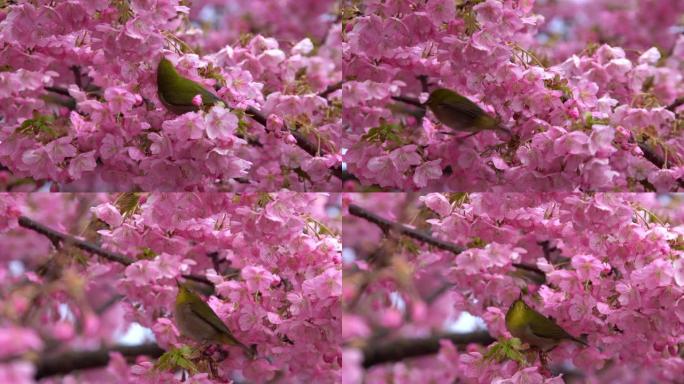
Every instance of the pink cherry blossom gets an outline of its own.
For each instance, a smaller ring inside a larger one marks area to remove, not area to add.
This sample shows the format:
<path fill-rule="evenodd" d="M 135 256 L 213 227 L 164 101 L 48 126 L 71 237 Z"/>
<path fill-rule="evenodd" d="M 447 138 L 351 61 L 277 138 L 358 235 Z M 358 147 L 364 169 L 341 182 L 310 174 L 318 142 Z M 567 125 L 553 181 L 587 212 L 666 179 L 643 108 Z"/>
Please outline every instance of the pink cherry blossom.
<path fill-rule="evenodd" d="M 344 272 L 342 334 L 345 344 L 343 369 L 358 382 L 385 383 L 390 376 L 408 383 L 434 382 L 495 383 L 559 383 L 563 380 L 556 370 L 570 367 L 594 382 L 618 381 L 631 383 L 674 382 L 684 368 L 678 349 L 684 324 L 684 291 L 677 280 L 681 267 L 679 245 L 684 225 L 684 201 L 679 194 L 664 195 L 620 193 L 512 193 L 503 191 L 498 193 L 434 193 L 420 196 L 410 193 L 345 193 L 343 200 L 348 206 L 343 235 Z M 510 304 L 519 297 L 540 313 L 551 318 L 569 334 L 586 342 L 588 346 L 565 341 L 548 353 L 544 365 L 534 353 L 526 353 L 524 363 L 507 354 L 499 360 L 486 356 L 512 339 L 505 320 Z M 621 365 L 607 370 L 608 362 L 620 359 Z M 470 343 L 457 343 L 467 336 Z M 377 221 L 369 213 L 388 221 Z"/>

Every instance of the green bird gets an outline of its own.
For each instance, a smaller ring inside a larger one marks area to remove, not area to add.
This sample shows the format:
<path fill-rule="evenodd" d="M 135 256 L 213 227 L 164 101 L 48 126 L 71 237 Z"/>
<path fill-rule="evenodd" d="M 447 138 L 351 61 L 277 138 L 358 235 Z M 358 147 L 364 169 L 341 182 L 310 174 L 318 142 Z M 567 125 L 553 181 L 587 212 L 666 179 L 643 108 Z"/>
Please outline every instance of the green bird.
<path fill-rule="evenodd" d="M 510 132 L 500 126 L 500 122 L 482 109 L 476 104 L 467 98 L 449 89 L 444 88 L 440 88 L 432 91 L 425 104 L 432 112 L 441 123 L 455 130 L 471 132 L 475 134 L 485 130 L 496 130 L 504 132 L 510 136 Z"/>
<path fill-rule="evenodd" d="M 192 103 L 193 98 L 197 95 L 201 95 L 203 105 L 210 106 L 218 103 L 221 99 L 198 83 L 180 75 L 168 59 L 162 57 L 158 65 L 157 72 L 157 78 L 158 94 L 159 98 L 166 108 L 170 111 L 177 114 L 182 114 L 187 112 L 199 110 L 199 107 Z"/>
<path fill-rule="evenodd" d="M 571 340 L 586 346 L 589 345 L 581 340 L 572 336 L 552 320 L 546 317 L 529 306 L 520 297 L 512 303 L 505 317 L 505 321 L 507 329 L 513 336 L 518 338 L 522 341 L 545 352 L 549 351 L 555 347 L 563 340 Z"/>
<path fill-rule="evenodd" d="M 183 335 L 202 343 L 214 343 L 238 346 L 242 348 L 250 358 L 254 358 L 255 350 L 248 347 L 235 338 L 231 332 L 223 322 L 210 307 L 195 293 L 186 285 L 177 282 L 178 288 L 175 305 L 175 322 L 180 331 Z"/>

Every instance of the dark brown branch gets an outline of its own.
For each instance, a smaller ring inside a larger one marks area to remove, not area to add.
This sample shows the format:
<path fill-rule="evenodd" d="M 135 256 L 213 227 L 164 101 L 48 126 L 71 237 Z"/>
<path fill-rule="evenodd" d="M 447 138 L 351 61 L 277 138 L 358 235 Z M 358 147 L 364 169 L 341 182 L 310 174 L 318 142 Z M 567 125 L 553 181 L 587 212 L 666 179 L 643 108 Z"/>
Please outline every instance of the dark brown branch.
<path fill-rule="evenodd" d="M 323 156 L 326 154 L 321 152 L 319 148 L 308 140 L 301 132 L 295 131 L 291 131 L 292 134 L 296 141 L 297 145 L 311 156 L 314 157 Z M 266 127 L 267 119 L 262 112 L 250 106 L 245 111 L 247 114 L 260 124 Z M 342 181 L 344 176 L 341 166 L 336 166 L 334 167 L 330 167 L 332 174 Z"/>
<path fill-rule="evenodd" d="M 104 367 L 108 365 L 110 358 L 110 353 L 115 352 L 119 352 L 129 361 L 134 361 L 137 356 L 148 356 L 152 358 L 158 358 L 165 352 L 158 345 L 150 343 L 137 346 L 118 346 L 107 349 L 103 349 L 91 351 L 73 351 L 65 352 L 43 357 L 36 363 L 36 368 L 35 379 L 38 380 L 47 377 L 67 374 L 74 371 Z"/>
<path fill-rule="evenodd" d="M 440 346 L 440 340 L 446 339 L 451 340 L 456 346 L 465 346 L 472 343 L 484 345 L 488 345 L 495 341 L 486 331 L 479 331 L 465 334 L 457 333 L 451 333 L 423 338 L 412 338 L 395 340 L 382 343 L 378 343 L 368 346 L 363 349 L 364 360 L 362 365 L 366 368 L 379 364 L 391 362 L 401 361 L 407 358 L 419 357 L 438 353 Z"/>
<path fill-rule="evenodd" d="M 185 279 L 190 280 L 206 284 L 213 287 L 214 284 L 206 278 L 202 276 L 183 274 L 184 275 L 180 275 Z"/>
<path fill-rule="evenodd" d="M 74 246 L 89 253 L 97 255 L 111 261 L 127 266 L 133 264 L 134 260 L 122 254 L 106 250 L 96 245 L 50 228 L 25 216 L 20 216 L 18 220 L 20 226 L 32 230 L 45 236 L 57 247 L 61 244 L 65 244 Z M 187 279 L 192 280 L 212 286 L 214 285 L 206 278 L 202 276 L 184 274 L 182 277 Z"/>
<path fill-rule="evenodd" d="M 637 144 L 644 154 L 644 158 L 653 164 L 660 169 L 665 168 L 665 162 L 663 158 L 654 151 L 645 142 L 641 140 L 637 140 Z M 684 179 L 678 179 L 677 181 L 680 187 L 684 189 Z"/>
<path fill-rule="evenodd" d="M 427 296 L 424 300 L 427 304 L 431 304 L 432 303 L 440 297 L 440 296 L 449 291 L 449 289 L 453 287 L 455 285 L 452 283 L 445 283 L 440 287 L 436 290 Z"/>
<path fill-rule="evenodd" d="M 429 87 L 428 76 L 424 75 L 420 75 L 417 77 L 421 84 L 422 93 L 423 92 L 428 93 L 429 91 Z"/>
<path fill-rule="evenodd" d="M 386 233 L 392 230 L 394 230 L 404 235 L 433 246 L 437 248 L 449 251 L 455 254 L 460 254 L 465 249 L 453 243 L 435 238 L 428 234 L 423 232 L 406 226 L 402 224 L 390 221 L 375 214 L 357 205 L 353 204 L 349 206 L 349 214 L 362 218 L 377 225 L 379 227 Z"/>
<path fill-rule="evenodd" d="M 681 98 L 678 98 L 670 105 L 666 107 L 667 110 L 671 110 L 669 111 L 675 112 L 676 109 L 682 105 L 684 105 L 684 97 L 679 97 Z"/>
<path fill-rule="evenodd" d="M 435 238 L 428 234 L 408 227 L 402 224 L 391 221 L 381 217 L 357 205 L 351 204 L 349 207 L 349 214 L 362 218 L 377 225 L 385 234 L 391 230 L 395 230 L 404 235 L 443 250 L 449 251 L 457 255 L 466 249 L 453 243 Z M 523 269 L 537 274 L 545 279 L 545 274 L 535 266 L 522 263 L 512 263 L 515 268 Z"/>
<path fill-rule="evenodd" d="M 95 312 L 98 316 L 103 314 L 120 301 L 125 297 L 121 295 L 114 295 L 105 302 L 96 308 L 95 307 Z"/>
<path fill-rule="evenodd" d="M 665 164 L 664 160 L 644 142 L 640 140 L 637 141 L 639 147 L 642 151 L 644 153 L 644 157 L 650 162 L 660 169 L 664 168 Z"/>
<path fill-rule="evenodd" d="M 126 266 L 133 264 L 134 260 L 124 255 L 118 253 L 105 250 L 94 244 L 78 239 L 74 237 L 57 231 L 33 220 L 25 216 L 21 216 L 18 220 L 20 226 L 37 232 L 47 237 L 54 244 L 59 244 L 61 243 L 75 246 L 75 247 L 85 251 L 102 257 L 108 260 L 113 261 Z"/>
<path fill-rule="evenodd" d="M 75 65 L 70 67 L 74 75 L 75 82 L 79 89 L 82 89 L 82 76 L 80 67 Z"/>
<path fill-rule="evenodd" d="M 48 86 L 44 87 L 44 89 L 50 92 L 69 97 L 72 97 L 69 93 L 67 89 L 60 87 L 51 86 Z"/>
<path fill-rule="evenodd" d="M 325 90 L 318 95 L 319 96 L 323 98 L 326 98 L 331 94 L 342 88 L 343 82 L 341 81 L 327 87 Z"/>
<path fill-rule="evenodd" d="M 426 108 L 425 104 L 422 103 L 417 99 L 411 97 L 401 96 L 392 96 L 391 98 L 396 101 L 398 101 L 424 109 Z"/>

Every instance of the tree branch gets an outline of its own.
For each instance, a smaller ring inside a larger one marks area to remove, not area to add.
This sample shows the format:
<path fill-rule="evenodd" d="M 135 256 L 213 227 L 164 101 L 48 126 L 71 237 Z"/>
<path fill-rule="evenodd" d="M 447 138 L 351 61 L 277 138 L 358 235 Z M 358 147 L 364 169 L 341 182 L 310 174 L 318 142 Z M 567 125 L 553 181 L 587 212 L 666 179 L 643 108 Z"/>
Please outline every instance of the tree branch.
<path fill-rule="evenodd" d="M 32 230 L 45 236 L 57 247 L 60 244 L 66 244 L 74 246 L 89 253 L 97 255 L 111 261 L 127 266 L 134 264 L 134 260 L 122 254 L 106 250 L 96 245 L 50 228 L 25 216 L 20 216 L 18 220 L 20 226 L 24 228 Z M 183 274 L 182 277 L 186 279 L 192 280 L 212 286 L 214 284 L 205 277 L 195 275 Z"/>
<path fill-rule="evenodd" d="M 459 254 L 465 250 L 465 249 L 455 244 L 435 238 L 426 233 L 386 219 L 379 216 L 355 204 L 351 204 L 349 207 L 349 214 L 362 218 L 377 225 L 382 231 L 386 233 L 391 230 L 395 230 L 403 235 L 410 237 L 419 241 L 433 246 L 437 248 L 449 251 L 455 254 Z"/>
<path fill-rule="evenodd" d="M 25 216 L 20 216 L 18 220 L 20 226 L 32 230 L 45 236 L 54 244 L 62 243 L 75 246 L 75 247 L 85 251 L 102 257 L 108 260 L 113 261 L 126 266 L 130 265 L 136 261 L 124 255 L 118 253 L 105 250 L 94 244 L 78 239 L 74 237 L 57 231 L 33 220 Z"/>
<path fill-rule="evenodd" d="M 331 94 L 342 88 L 343 82 L 341 81 L 334 84 L 329 85 L 323 92 L 319 93 L 318 97 L 319 96 L 323 98 L 326 98 Z"/>
<path fill-rule="evenodd" d="M 63 375 L 74 371 L 88 369 L 104 367 L 109 363 L 111 352 L 120 352 L 128 361 L 134 361 L 137 356 L 148 356 L 152 358 L 158 358 L 165 352 L 158 345 L 151 343 L 137 346 L 118 346 L 91 351 L 70 351 L 42 357 L 36 364 L 35 380 L 39 380 L 43 378 L 58 375 Z"/>
<path fill-rule="evenodd" d="M 404 96 L 392 96 L 391 98 L 396 101 L 398 101 L 411 105 L 424 109 L 426 108 L 425 104 L 421 103 L 418 99 L 410 97 Z"/>
<path fill-rule="evenodd" d="M 663 169 L 665 166 L 665 161 L 642 140 L 637 140 L 637 144 L 644 154 L 644 158 L 653 164 L 660 169 Z M 680 187 L 684 189 L 684 179 L 678 179 L 677 181 Z M 682 101 L 684 104 L 684 99 Z"/>
<path fill-rule="evenodd" d="M 399 339 L 381 343 L 377 343 L 368 346 L 363 349 L 363 367 L 365 368 L 384 363 L 400 361 L 408 358 L 424 356 L 438 353 L 440 348 L 440 340 L 450 340 L 457 346 L 465 346 L 472 343 L 487 345 L 495 341 L 486 331 L 478 331 L 470 333 L 450 333 L 422 338 L 415 338 Z"/>
<path fill-rule="evenodd" d="M 678 98 L 670 105 L 666 107 L 666 109 L 671 111 L 674 112 L 679 106 L 684 105 L 684 97 L 679 97 L 681 98 Z"/>
<path fill-rule="evenodd" d="M 295 131 L 291 131 L 291 133 L 295 139 L 297 145 L 311 156 L 316 157 L 326 155 L 319 148 L 308 140 L 301 132 Z M 257 122 L 266 128 L 267 119 L 262 112 L 250 106 L 244 111 Z M 341 180 L 343 179 L 343 173 L 341 165 L 340 166 L 330 167 L 330 170 L 334 176 Z"/>
<path fill-rule="evenodd" d="M 435 238 L 428 234 L 408 227 L 402 224 L 391 221 L 381 217 L 357 205 L 351 204 L 349 207 L 349 214 L 362 218 L 377 225 L 385 234 L 392 229 L 404 235 L 443 250 L 449 251 L 457 255 L 466 249 L 453 243 Z M 515 268 L 523 269 L 537 274 L 545 279 L 545 273 L 533 265 L 522 263 L 512 263 Z"/>

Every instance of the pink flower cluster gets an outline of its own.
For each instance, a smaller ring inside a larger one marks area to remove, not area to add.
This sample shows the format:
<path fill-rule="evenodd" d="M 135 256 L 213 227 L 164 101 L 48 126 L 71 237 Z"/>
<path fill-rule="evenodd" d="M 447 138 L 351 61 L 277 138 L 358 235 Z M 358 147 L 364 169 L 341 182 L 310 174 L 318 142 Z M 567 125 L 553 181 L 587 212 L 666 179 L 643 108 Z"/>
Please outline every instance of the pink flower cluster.
<path fill-rule="evenodd" d="M 362 340 L 422 337 L 446 331 L 445 324 L 454 324 L 464 312 L 481 318 L 490 335 L 498 339 L 511 337 L 505 326 L 504 315 L 521 290 L 529 291 L 524 299 L 539 311 L 553 318 L 572 335 L 587 335 L 588 348 L 581 348 L 572 343 L 563 343 L 549 354 L 550 365 L 564 372 L 579 371 L 595 382 L 615 381 L 640 383 L 655 379 L 664 382 L 675 382 L 684 372 L 684 362 L 680 355 L 684 331 L 684 254 L 682 250 L 684 201 L 680 195 L 551 193 L 547 194 L 497 193 L 476 193 L 465 195 L 428 194 L 417 199 L 411 194 L 347 194 L 345 200 L 394 221 L 409 223 L 437 238 L 460 245 L 465 251 L 456 254 L 403 237 L 391 247 L 391 264 L 378 262 L 378 241 L 373 246 L 360 241 L 369 221 L 356 217 L 345 221 L 344 253 L 356 255 L 345 260 L 345 278 L 356 281 L 364 275 L 369 279 L 367 284 L 344 284 L 343 338 L 347 346 L 343 353 L 343 377 L 365 377 L 365 382 L 382 383 L 389 376 L 409 382 L 422 382 L 427 378 L 440 382 L 451 382 L 458 377 L 462 382 L 539 383 L 558 383 L 560 379 L 543 372 L 537 360 L 526 368 L 509 359 L 500 363 L 484 358 L 487 347 L 474 344 L 457 350 L 448 340 L 442 340 L 440 353 L 362 369 L 363 349 L 357 349 Z M 535 268 L 544 278 L 543 282 L 521 276 L 520 263 Z M 384 241 L 392 244 L 394 236 Z"/>
<path fill-rule="evenodd" d="M 594 0 L 590 1 L 578 0 L 555 1 L 549 0 L 536 0 L 534 10 L 544 16 L 546 21 L 540 32 L 543 37 L 539 42 L 539 49 L 556 58 L 567 57 L 584 50 L 589 43 L 607 43 L 632 50 L 646 50 L 654 46 L 665 51 L 675 43 L 678 32 L 682 32 L 682 26 L 678 19 L 684 11 L 684 4 L 678 1 L 660 0 L 649 0 L 617 3 L 611 0 Z"/>
<path fill-rule="evenodd" d="M 220 47 L 214 47 L 186 19 L 194 10 L 178 0 L 152 1 L 83 1 L 23 3 L 0 10 L 0 41 L 3 45 L 0 61 L 0 92 L 2 128 L 0 132 L 0 160 L 5 178 L 32 180 L 38 187 L 50 181 L 52 190 L 114 190 L 205 191 L 220 190 L 255 191 L 286 189 L 299 190 L 337 190 L 342 182 L 329 171 L 341 163 L 337 142 L 340 135 L 339 91 L 317 96 L 341 80 L 339 45 L 340 26 L 323 16 L 332 11 L 332 2 L 319 2 L 300 16 L 319 15 L 300 27 L 316 24 L 316 41 L 281 23 L 269 23 L 284 36 L 299 40 L 279 40 L 261 35 L 231 37 L 232 29 Z M 176 116 L 166 110 L 157 97 L 156 66 L 162 55 L 171 58 L 181 73 L 211 88 L 215 87 L 227 106 Z M 269 123 L 264 126 L 242 112 L 250 106 L 260 111 Z M 300 146 L 290 130 L 296 130 L 317 150 L 314 154 Z M 29 187 L 15 180 L 2 185 Z M 266 11 L 259 7 L 255 1 L 250 11 Z M 279 11 L 294 7 L 291 3 Z"/>
<path fill-rule="evenodd" d="M 3 320 L 0 324 L 0 340 L 11 339 L 11 343 L 0 343 L 0 358 L 13 362 L 24 353 L 95 349 L 116 343 L 133 323 L 150 329 L 157 344 L 165 349 L 195 344 L 180 335 L 172 316 L 177 288 L 175 283 L 186 275 L 201 276 L 216 288 L 208 303 L 239 340 L 248 345 L 257 344 L 259 359 L 248 360 L 239 349 L 229 349 L 230 356 L 216 363 L 222 377 L 241 377 L 260 384 L 284 375 L 290 380 L 329 383 L 338 382 L 341 366 L 340 325 L 341 267 L 341 243 L 335 232 L 337 225 L 326 210 L 339 204 L 334 196 L 283 192 L 238 195 L 213 193 L 142 194 L 140 202 L 131 210 L 122 211 L 118 195 L 48 194 L 1 195 L 0 204 L 11 204 L 23 214 L 64 233 L 80 234 L 80 238 L 131 258 L 134 262 L 127 266 L 103 259 L 66 244 L 58 251 L 46 237 L 25 228 L 10 229 L 0 235 L 2 246 Z M 127 364 L 115 355 L 102 377 L 105 382 L 164 382 L 175 380 L 172 372 L 154 369 L 152 361 L 139 360 L 139 364 Z M 19 371 L 26 374 L 15 383 L 31 382 L 36 366 L 0 363 L 0 377 L 19 377 Z M 205 374 L 193 378 L 199 382 L 217 382 Z M 36 252 L 26 245 L 26 241 L 35 241 Z"/>
<path fill-rule="evenodd" d="M 684 37 L 668 37 L 665 52 L 647 46 L 637 55 L 627 55 L 624 49 L 606 44 L 590 47 L 572 56 L 544 57 L 539 47 L 544 17 L 534 13 L 533 1 L 509 1 L 491 0 L 459 3 L 455 8 L 452 1 L 432 0 L 422 2 L 369 0 L 364 2 L 360 15 L 347 24 L 342 45 L 346 82 L 344 86 L 345 156 L 349 171 L 360 180 L 360 184 L 400 190 L 455 191 L 515 190 L 520 191 L 598 190 L 669 191 L 681 189 L 684 178 L 684 140 L 681 134 L 681 122 L 669 107 L 684 91 L 684 78 L 682 74 Z M 513 136 L 487 131 L 467 138 L 440 124 L 432 114 L 396 99 L 410 97 L 417 102 L 425 102 L 428 92 L 438 86 L 452 89 L 468 97 L 499 118 Z M 677 6 L 657 8 L 679 14 Z M 633 28 L 633 24 L 626 24 L 620 30 Z"/>

